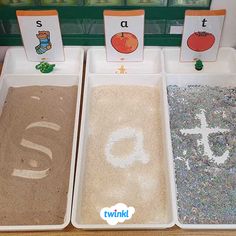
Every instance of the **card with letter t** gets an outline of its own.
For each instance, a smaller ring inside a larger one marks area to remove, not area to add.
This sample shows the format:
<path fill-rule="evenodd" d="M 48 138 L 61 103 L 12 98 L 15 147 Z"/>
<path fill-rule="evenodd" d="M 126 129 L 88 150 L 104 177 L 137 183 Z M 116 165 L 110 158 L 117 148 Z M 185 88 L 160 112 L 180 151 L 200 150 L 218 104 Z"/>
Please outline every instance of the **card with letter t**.
<path fill-rule="evenodd" d="M 23 10 L 17 10 L 16 13 L 18 20 L 22 37 L 23 42 L 27 56 L 28 60 L 33 61 L 64 61 L 64 53 L 61 34 L 57 10 L 45 10 L 41 11 Z"/>
<path fill-rule="evenodd" d="M 199 59 L 205 61 L 216 61 L 220 43 L 220 42 L 224 21 L 226 10 L 187 10 L 185 14 L 184 32 L 183 34 L 181 52 L 181 56 L 180 61 L 193 61 Z"/>
<path fill-rule="evenodd" d="M 111 10 L 105 10 L 104 13 L 105 37 L 106 41 L 106 52 L 108 61 L 142 61 L 143 59 L 144 32 L 144 10 L 115 11 Z"/>

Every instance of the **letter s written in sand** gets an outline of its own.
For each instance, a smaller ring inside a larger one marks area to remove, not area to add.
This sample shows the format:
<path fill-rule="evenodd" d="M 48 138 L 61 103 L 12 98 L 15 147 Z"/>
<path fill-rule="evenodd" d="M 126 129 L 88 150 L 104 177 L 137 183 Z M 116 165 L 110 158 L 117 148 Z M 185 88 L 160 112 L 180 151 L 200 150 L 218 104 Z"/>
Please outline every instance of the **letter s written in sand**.
<path fill-rule="evenodd" d="M 21 177 L 19 178 L 36 179 L 40 179 L 44 178 L 48 175 L 49 169 L 49 168 L 42 170 L 17 169 L 13 169 L 12 176 Z M 47 156 L 51 160 L 53 159 L 52 150 L 46 147 L 32 142 L 23 138 L 22 139 L 20 145 L 27 148 L 35 150 L 41 152 Z M 52 122 L 40 121 L 41 122 L 36 122 L 32 123 L 26 127 L 26 130 L 33 128 L 39 127 L 42 128 L 46 128 L 51 129 L 55 131 L 59 131 L 61 128 L 60 126 Z M 33 167 L 37 167 L 37 161 L 31 159 L 30 164 Z"/>

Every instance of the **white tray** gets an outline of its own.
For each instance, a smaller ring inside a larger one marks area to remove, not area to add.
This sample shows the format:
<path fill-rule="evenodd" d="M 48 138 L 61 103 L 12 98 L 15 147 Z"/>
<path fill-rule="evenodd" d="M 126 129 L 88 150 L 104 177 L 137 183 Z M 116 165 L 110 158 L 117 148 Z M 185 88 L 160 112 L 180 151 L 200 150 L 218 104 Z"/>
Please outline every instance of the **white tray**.
<path fill-rule="evenodd" d="M 93 47 L 87 51 L 87 69 L 88 73 L 95 74 L 122 74 L 122 72 L 119 68 L 123 67 L 125 69 L 124 74 L 159 74 L 162 72 L 161 55 L 161 48 L 157 47 L 145 47 L 144 50 L 144 60 L 141 62 L 107 62 L 106 58 L 106 54 L 105 47 Z"/>
<path fill-rule="evenodd" d="M 36 70 L 32 69 L 37 63 L 33 63 L 25 61 L 25 57 L 24 50 L 22 47 L 10 48 L 7 53 L 7 56 L 4 63 L 4 68 L 2 76 L 0 79 L 0 115 L 9 87 L 13 87 L 32 86 L 37 85 L 41 86 L 45 85 L 56 86 L 70 86 L 77 85 L 78 87 L 77 94 L 76 111 L 74 123 L 74 131 L 73 136 L 72 151 L 69 180 L 66 211 L 64 218 L 64 223 L 57 225 L 16 225 L 2 226 L 0 221 L 0 231 L 29 231 L 56 230 L 60 230 L 66 227 L 70 223 L 71 209 L 73 188 L 74 178 L 74 170 L 76 158 L 78 127 L 80 108 L 80 102 L 82 82 L 82 76 L 84 52 L 82 48 L 78 47 L 74 47 L 73 50 L 70 48 L 66 48 L 67 55 L 65 64 L 73 65 L 72 70 L 73 74 L 69 72 L 65 65 L 61 65 L 57 62 L 56 66 L 59 70 L 54 73 L 50 74 L 39 74 Z M 20 61 L 24 61 L 24 66 L 23 70 L 19 65 L 15 67 L 11 67 L 11 64 L 16 65 Z M 72 58 L 69 58 L 69 53 L 73 51 Z M 29 70 L 27 74 L 25 68 Z"/>
<path fill-rule="evenodd" d="M 6 74 L 23 75 L 44 75 L 40 71 L 35 69 L 35 65 L 39 63 L 35 62 L 28 61 L 23 47 L 10 47 L 7 51 L 5 58 L 4 63 L 2 70 L 2 74 Z M 53 71 L 45 76 L 62 75 L 73 75 L 77 76 L 80 75 L 83 68 L 83 51 L 82 47 L 68 46 L 64 47 L 65 61 L 61 62 L 50 62 L 50 64 L 56 64 Z"/>
<path fill-rule="evenodd" d="M 164 99 L 166 96 L 165 83 L 163 83 L 162 77 L 158 73 L 162 71 L 160 49 L 152 50 L 146 49 L 146 54 L 151 53 L 151 55 L 155 54 L 156 60 L 149 63 L 154 63 L 160 67 L 157 71 L 157 74 L 149 75 L 140 72 L 140 67 L 142 67 L 142 63 L 126 63 L 127 68 L 133 67 L 139 69 L 139 73 L 137 76 L 137 71 L 133 69 L 133 75 L 131 72 L 124 75 L 119 75 L 114 72 L 114 68 L 117 68 L 118 64 L 116 63 L 110 63 L 104 64 L 105 60 L 104 48 L 95 47 L 90 49 L 88 53 L 85 84 L 84 89 L 83 110 L 81 124 L 79 148 L 74 194 L 72 212 L 72 223 L 76 228 L 89 229 L 157 229 L 170 228 L 175 224 L 176 220 L 175 212 L 176 212 L 175 206 L 174 187 L 173 164 L 171 160 L 168 156 L 170 146 L 165 140 L 169 139 L 168 133 L 165 132 L 166 128 L 163 129 L 162 137 L 164 141 L 163 145 L 165 160 L 165 165 L 162 167 L 167 170 L 166 174 L 167 182 L 167 187 L 169 194 L 169 196 L 167 200 L 169 205 L 169 220 L 164 224 L 152 223 L 154 224 L 128 224 L 118 224 L 114 226 L 110 226 L 104 222 L 104 224 L 85 224 L 81 223 L 80 214 L 80 208 L 83 203 L 81 199 L 84 181 L 84 172 L 86 171 L 85 160 L 85 156 L 86 142 L 88 134 L 88 126 L 89 106 L 91 90 L 96 86 L 107 85 L 140 85 L 153 86 L 157 85 L 161 87 L 161 104 L 163 111 L 167 101 Z M 162 120 L 162 126 L 170 125 L 167 122 L 163 113 Z M 103 67 L 108 74 L 99 75 L 99 73 Z M 109 70 L 110 64 L 114 65 L 113 70 Z M 99 59 L 103 53 L 104 57 L 100 61 Z M 152 71 L 150 74 L 154 73 L 156 71 Z M 97 71 L 97 75 L 93 73 Z"/>
<path fill-rule="evenodd" d="M 235 49 L 231 48 L 224 47 L 220 48 L 217 59 L 215 62 L 203 62 L 204 66 L 203 70 L 199 71 L 195 70 L 195 65 L 194 67 L 195 62 L 180 62 L 180 48 L 176 47 L 167 47 L 163 49 L 164 61 L 164 69 L 166 73 L 171 74 L 196 74 L 200 75 L 205 74 L 209 75 L 210 74 L 225 74 L 236 73 L 236 56 Z"/>

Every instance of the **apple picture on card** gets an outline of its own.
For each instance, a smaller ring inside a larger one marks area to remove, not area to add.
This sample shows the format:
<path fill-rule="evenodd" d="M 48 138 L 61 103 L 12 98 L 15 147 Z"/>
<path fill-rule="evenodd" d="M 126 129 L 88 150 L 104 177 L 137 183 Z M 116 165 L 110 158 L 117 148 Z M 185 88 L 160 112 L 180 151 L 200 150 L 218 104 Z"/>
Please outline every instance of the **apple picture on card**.
<path fill-rule="evenodd" d="M 112 36 L 111 41 L 111 43 L 114 49 L 119 52 L 121 53 L 128 54 L 134 52 L 138 47 L 138 41 L 137 37 L 133 34 L 128 32 L 121 32 Z"/>
<path fill-rule="evenodd" d="M 104 10 L 105 39 L 106 45 L 106 55 L 107 61 L 120 61 L 124 62 L 133 61 L 142 61 L 144 56 L 143 54 L 144 40 L 144 10 Z M 123 69 L 121 67 L 121 73 L 123 73 Z"/>

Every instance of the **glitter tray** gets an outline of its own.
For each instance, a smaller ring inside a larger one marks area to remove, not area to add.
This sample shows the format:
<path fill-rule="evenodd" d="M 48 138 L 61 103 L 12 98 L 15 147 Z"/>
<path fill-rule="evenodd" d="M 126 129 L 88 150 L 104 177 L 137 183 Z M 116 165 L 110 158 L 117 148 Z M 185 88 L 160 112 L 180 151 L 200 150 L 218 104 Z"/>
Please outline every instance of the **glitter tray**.
<path fill-rule="evenodd" d="M 165 188 L 167 193 L 166 197 L 167 211 L 167 215 L 166 222 L 158 223 L 153 222 L 145 224 L 146 223 L 130 223 L 127 220 L 124 224 L 110 225 L 100 219 L 99 223 L 91 221 L 87 222 L 83 221 L 82 210 L 81 210 L 86 204 L 83 194 L 87 185 L 86 173 L 91 173 L 91 171 L 87 169 L 88 157 L 86 153 L 87 151 L 88 137 L 93 128 L 89 128 L 90 126 L 89 115 L 91 111 L 90 107 L 92 98 L 91 97 L 94 88 L 98 88 L 104 86 L 144 86 L 156 87 L 160 88 L 160 106 L 164 111 L 166 93 L 162 78 L 157 74 L 161 73 L 161 52 L 159 48 L 154 49 L 145 49 L 145 58 L 148 60 L 143 62 L 125 63 L 125 67 L 128 72 L 123 74 L 116 74 L 117 69 L 121 67 L 124 63 L 106 63 L 104 47 L 96 47 L 88 50 L 86 74 L 84 89 L 83 110 L 81 124 L 79 149 L 74 194 L 72 212 L 72 223 L 76 228 L 89 229 L 152 229 L 171 228 L 175 223 L 175 209 L 173 171 L 172 163 L 167 154 L 169 149 L 166 140 L 167 134 L 163 128 L 167 125 L 164 115 L 161 115 L 161 124 L 162 130 L 161 134 L 163 154 L 163 162 L 161 168 L 164 170 L 166 182 Z M 98 188 L 105 186 L 97 181 L 102 178 L 96 174 L 100 172 L 103 173 L 106 171 L 95 164 L 97 168 L 94 179 L 96 181 Z M 94 204 L 94 212 L 99 218 L 99 209 Z M 98 154 L 95 154 L 95 162 L 99 158 Z M 118 187 L 123 188 L 122 179 Z M 110 207 L 119 202 L 115 202 L 111 205 L 108 204 L 106 207 Z M 105 161 L 105 153 L 99 156 L 104 158 Z M 105 120 L 104 122 L 104 129 L 107 128 Z M 146 173 L 149 173 L 148 169 L 144 169 Z M 128 201 L 123 203 L 128 204 L 132 204 Z M 124 183 L 129 178 L 128 177 L 124 179 Z M 101 126 L 103 133 L 106 132 Z M 104 179 L 110 179 L 108 176 Z M 130 190 L 126 188 L 125 192 Z M 148 68 L 144 67 L 149 64 Z M 95 200 L 101 196 L 97 196 Z M 113 169 L 112 165 L 109 166 Z M 112 177 L 115 178 L 116 174 Z M 143 168 L 148 168 L 144 166 Z"/>
<path fill-rule="evenodd" d="M 177 123 L 178 115 L 178 109 L 186 109 L 186 105 L 179 108 L 174 105 L 172 114 L 173 120 L 173 124 L 174 130 L 171 129 L 170 116 L 170 101 L 168 95 L 166 98 L 165 115 L 169 124 L 167 127 L 167 132 L 169 135 L 168 141 L 170 146 L 169 158 L 173 160 L 174 164 L 175 182 L 175 200 L 177 212 L 176 213 L 176 223 L 180 228 L 187 229 L 236 229 L 236 225 L 231 218 L 231 223 L 224 223 L 223 218 L 218 223 L 220 217 L 215 215 L 214 209 L 220 209 L 223 205 L 222 212 L 230 218 L 234 214 L 220 199 L 212 201 L 212 205 L 207 202 L 205 198 L 197 194 L 192 199 L 199 197 L 199 199 L 193 202 L 189 203 L 191 197 L 195 192 L 199 193 L 208 183 L 204 181 L 210 176 L 211 170 L 215 171 L 213 178 L 217 178 L 217 171 L 222 174 L 223 172 L 218 165 L 212 164 L 212 160 L 204 159 L 202 166 L 207 165 L 206 169 L 209 173 L 205 175 L 197 171 L 203 168 L 198 166 L 199 160 L 194 163 L 193 159 L 196 150 L 188 156 L 185 149 L 186 145 L 193 149 L 195 144 L 203 148 L 205 159 L 207 151 L 209 155 L 213 155 L 214 146 L 211 140 L 210 147 L 205 150 L 206 146 L 200 143 L 196 138 L 202 136 L 190 135 L 197 130 L 188 129 L 191 124 L 198 122 L 197 127 L 206 119 L 206 127 L 211 127 L 210 124 L 220 114 L 217 108 L 213 107 L 214 111 L 206 113 L 207 105 L 204 105 L 206 100 L 210 98 L 209 92 L 207 92 L 194 101 L 190 110 L 193 114 L 184 110 L 179 113 L 179 118 L 182 114 L 182 120 L 179 124 Z M 196 71 L 194 67 L 194 62 L 179 62 L 180 54 L 180 48 L 169 48 L 163 48 L 163 74 L 166 81 L 166 86 L 179 86 L 173 88 L 187 88 L 190 86 L 202 89 L 212 89 L 211 94 L 215 87 L 224 88 L 236 89 L 236 51 L 232 48 L 220 48 L 218 55 L 217 61 L 213 62 L 204 62 L 204 69 L 201 71 Z M 189 190 L 188 180 L 192 177 L 190 173 L 195 173 L 195 177 L 193 177 L 193 189 Z M 180 132 L 186 132 L 185 141 L 180 141 L 183 136 L 175 136 L 178 131 L 178 126 Z M 225 173 L 231 171 L 233 163 L 221 168 L 226 168 Z M 190 212 L 191 209 L 194 213 L 188 215 L 189 219 L 187 221 L 183 212 Z M 213 191 L 226 191 L 226 188 L 221 188 L 215 187 Z M 211 206 L 211 214 L 207 215 L 207 204 Z M 202 185 L 196 183 L 199 175 L 205 176 L 199 181 Z M 183 98 L 175 97 L 179 104 Z M 212 191 L 207 189 L 205 193 L 210 195 Z M 190 113 L 195 120 L 189 121 Z M 230 180 L 223 183 L 228 186 L 230 185 Z M 190 143 L 182 145 L 188 138 Z M 182 172 L 181 169 L 185 165 L 186 170 Z M 234 146 L 231 141 L 231 145 L 232 151 Z M 178 195 L 183 198 L 178 200 Z M 192 111 L 196 108 L 196 114 Z M 198 106 L 202 108 L 198 111 Z M 224 132 L 226 130 L 218 128 Z M 187 208 L 186 202 L 190 206 Z M 200 211 L 200 207 L 205 210 Z M 188 97 L 187 99 L 191 98 L 191 94 Z M 181 142 L 177 145 L 175 142 Z M 221 148 L 225 150 L 225 146 Z M 218 196 L 215 192 L 214 196 Z M 224 178 L 221 175 L 220 179 Z M 220 204 L 217 206 L 217 201 Z M 200 213 L 194 214 L 199 211 Z M 215 128 L 213 124 L 212 128 Z"/>
<path fill-rule="evenodd" d="M 220 110 L 224 107 L 221 102 L 221 109 L 212 105 L 208 106 L 206 101 L 213 103 L 211 96 L 215 95 L 213 92 L 215 87 L 219 87 L 218 91 L 223 92 L 222 88 L 236 89 L 236 75 L 232 74 L 224 75 L 205 75 L 188 74 L 179 75 L 170 74 L 166 76 L 167 86 L 173 86 L 184 89 L 189 87 L 193 88 L 192 93 L 194 88 L 208 91 L 192 103 L 194 104 L 189 108 L 191 112 L 183 111 L 182 121 L 178 124 L 182 127 L 177 126 L 178 118 L 181 116 L 177 109 L 177 104 L 173 109 L 177 112 L 172 112 L 174 129 L 168 132 L 170 135 L 168 141 L 172 148 L 169 153 L 170 157 L 175 163 L 175 170 L 176 194 L 177 220 L 176 224 L 183 229 L 236 229 L 236 224 L 232 222 L 233 212 L 227 211 L 227 206 L 217 196 L 218 192 L 225 194 L 223 200 L 233 193 L 225 193 L 226 186 L 235 185 L 229 177 L 220 187 L 220 178 L 222 181 L 224 174 L 230 176 L 230 172 L 234 171 L 233 166 L 233 161 L 217 164 L 213 160 L 220 160 L 222 153 L 228 149 L 232 152 L 235 148 L 231 141 L 231 147 L 227 145 L 223 145 L 220 149 L 221 154 L 215 154 L 218 143 L 224 141 L 224 135 L 216 135 L 215 148 L 210 138 L 215 136 L 209 136 L 207 143 L 210 143 L 208 147 L 205 140 L 200 143 L 200 138 L 204 139 L 206 133 L 202 133 L 203 136 L 199 136 L 201 132 L 205 132 L 200 130 L 206 122 L 206 128 L 213 132 L 209 135 L 213 135 L 221 130 L 220 132 L 232 132 L 225 127 L 228 121 L 225 120 L 221 123 L 217 125 L 216 121 L 221 122 L 221 115 L 225 118 L 228 113 Z M 221 219 L 212 217 L 216 213 L 216 209 L 221 209 L 223 214 L 231 218 L 231 222 L 227 224 L 222 220 L 219 222 L 213 222 Z M 166 106 L 165 111 L 168 122 L 170 121 L 170 107 Z M 188 222 L 181 212 L 190 212 L 194 212 L 189 216 Z M 179 109 L 187 109 L 190 99 L 187 97 L 188 102 L 178 108 Z M 212 200 L 202 197 L 205 193 L 208 196 L 212 196 Z M 179 105 L 184 102 L 181 97 L 178 101 Z M 188 147 L 195 152 L 190 154 L 189 153 Z M 179 146 L 175 143 L 178 138 Z M 215 110 L 209 111 L 209 107 Z M 227 97 L 223 98 L 226 102 Z M 193 179 L 193 185 L 190 184 Z M 184 136 L 182 132 L 186 132 Z M 204 151 L 204 155 L 200 152 Z M 210 192 L 216 191 L 214 194 Z M 189 95 L 190 98 L 194 95 Z M 208 206 L 211 209 L 207 210 Z M 213 155 L 212 159 L 209 157 Z M 172 140 L 171 133 L 173 134 Z M 210 186 L 213 186 L 212 190 Z"/>
<path fill-rule="evenodd" d="M 72 152 L 68 182 L 69 182 L 66 204 L 66 210 L 63 224 L 29 225 L 10 225 L 4 226 L 0 224 L 0 231 L 28 231 L 57 230 L 61 230 L 67 226 L 70 222 L 72 197 L 74 178 L 74 170 L 76 158 L 77 141 L 80 106 L 80 102 L 82 83 L 82 77 L 84 53 L 83 47 L 66 47 L 65 50 L 66 60 L 62 63 L 55 63 L 56 65 L 55 71 L 49 74 L 42 74 L 35 69 L 36 62 L 28 62 L 25 55 L 23 47 L 15 47 L 8 50 L 6 55 L 2 73 L 0 80 L 0 112 L 1 114 L 4 102 L 8 92 L 8 87 L 41 86 L 71 86 L 78 85 L 76 104 L 74 126 L 72 145 Z"/>

